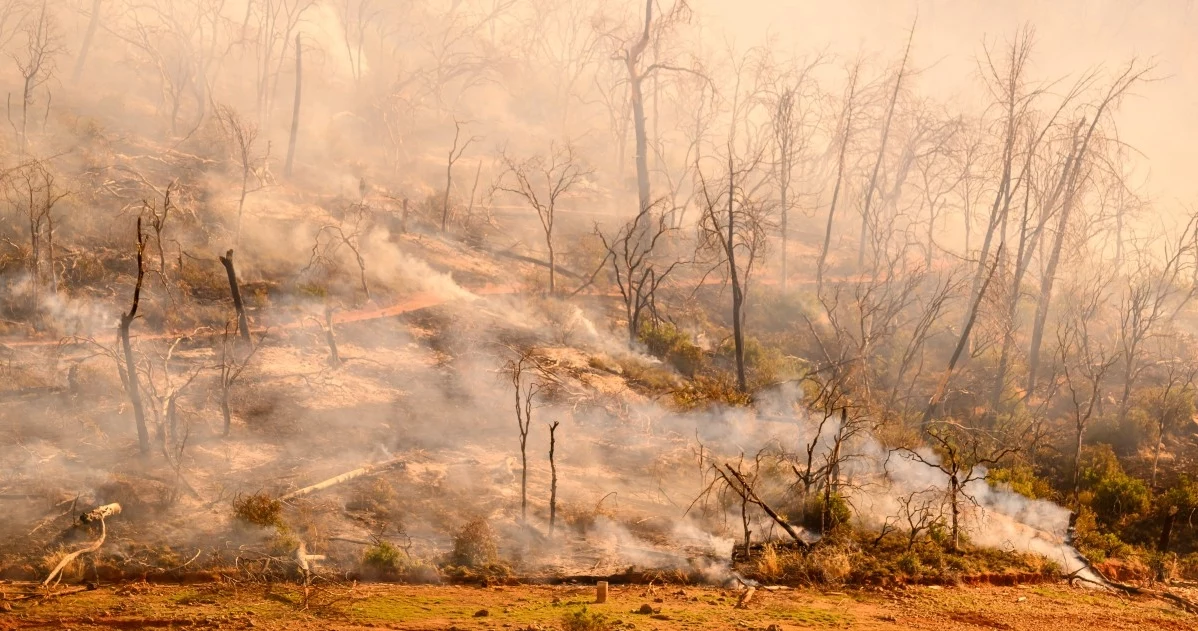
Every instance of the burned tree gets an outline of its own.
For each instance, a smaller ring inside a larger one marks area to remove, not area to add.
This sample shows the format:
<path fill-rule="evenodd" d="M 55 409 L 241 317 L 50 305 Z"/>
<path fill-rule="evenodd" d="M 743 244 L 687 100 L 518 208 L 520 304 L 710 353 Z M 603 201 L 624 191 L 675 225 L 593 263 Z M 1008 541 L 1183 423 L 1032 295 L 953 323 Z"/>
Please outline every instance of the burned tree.
<path fill-rule="evenodd" d="M 881 132 L 881 137 L 876 159 L 866 188 L 862 210 L 862 221 L 858 248 L 857 265 L 858 271 L 863 268 L 866 250 L 868 228 L 872 219 L 871 212 L 875 192 L 878 187 L 878 179 L 882 164 L 886 154 L 887 145 L 891 134 L 891 127 L 904 80 L 908 75 L 908 63 L 915 32 L 915 25 L 913 24 L 910 31 L 904 54 L 894 78 L 894 85 L 884 117 Z"/>
<path fill-rule="evenodd" d="M 527 523 L 527 479 L 528 475 L 527 452 L 527 441 L 531 423 L 533 400 L 540 389 L 540 384 L 529 380 L 526 371 L 538 366 L 529 352 L 520 352 L 518 359 L 507 361 L 505 369 L 513 385 L 515 396 L 515 407 L 518 429 L 521 460 L 521 523 Z"/>
<path fill-rule="evenodd" d="M 556 431 L 560 424 L 560 421 L 555 421 L 549 425 L 550 444 L 549 451 L 549 459 L 551 474 L 549 509 L 549 534 L 551 538 L 554 533 L 555 529 L 557 509 L 557 483 L 558 483 L 556 462 L 555 458 L 556 436 Z"/>
<path fill-rule="evenodd" d="M 10 206 L 22 214 L 29 231 L 29 246 L 28 269 L 31 280 L 31 304 L 35 326 L 40 325 L 40 319 L 37 315 L 41 307 L 41 291 L 47 287 L 51 294 L 58 294 L 58 275 L 55 254 L 55 206 L 69 194 L 58 185 L 56 177 L 47 164 L 40 162 L 32 162 L 17 168 L 10 176 L 5 190 Z"/>
<path fill-rule="evenodd" d="M 130 340 L 130 327 L 137 314 L 144 278 L 144 255 L 146 240 L 141 227 L 141 220 L 139 216 L 136 226 L 136 259 L 137 269 L 136 280 L 130 309 L 119 317 L 118 336 L 123 353 L 124 365 L 122 376 L 134 413 L 140 450 L 143 456 L 150 452 L 150 443 L 141 394 L 137 366 Z"/>
<path fill-rule="evenodd" d="M 230 142 L 233 156 L 233 167 L 237 169 L 240 180 L 240 189 L 237 205 L 237 213 L 234 234 L 234 243 L 239 244 L 246 200 L 249 195 L 264 188 L 267 180 L 267 163 L 269 156 L 259 156 L 255 147 L 259 131 L 257 126 L 244 120 L 234 109 L 226 106 L 219 106 L 217 110 L 217 118 Z"/>
<path fill-rule="evenodd" d="M 220 362 L 218 366 L 219 374 L 220 401 L 223 424 L 222 436 L 229 437 L 232 419 L 230 397 L 232 389 L 248 366 L 252 358 L 264 344 L 264 340 L 250 348 L 242 358 L 237 357 L 237 349 L 232 332 L 233 328 L 231 323 L 227 323 L 222 337 Z"/>
<path fill-rule="evenodd" d="M 1020 451 L 1023 437 L 969 427 L 955 422 L 940 421 L 924 431 L 932 446 L 932 450 L 909 447 L 902 447 L 896 450 L 905 458 L 937 470 L 946 476 L 947 489 L 945 493 L 950 509 L 950 550 L 957 553 L 960 549 L 960 536 L 963 529 L 963 514 L 967 503 L 977 503 L 968 488 L 971 483 L 984 479 L 987 467 L 997 464 Z"/>
<path fill-rule="evenodd" d="M 367 302 L 371 300 L 371 293 L 368 281 L 366 262 L 362 242 L 369 230 L 370 210 L 366 204 L 358 202 L 343 212 L 340 219 L 332 219 L 317 230 L 309 261 L 304 271 L 322 270 L 327 271 L 338 267 L 338 260 L 343 248 L 349 251 L 358 269 L 358 284 Z"/>
<path fill-rule="evenodd" d="M 284 176 L 288 178 L 292 176 L 293 165 L 298 135 L 300 110 L 302 95 L 302 56 L 301 37 L 298 32 L 295 37 L 295 91 L 291 126 L 284 170 Z"/>
<path fill-rule="evenodd" d="M 24 156 L 28 146 L 28 133 L 30 110 L 33 104 L 36 90 L 50 81 L 56 68 L 56 57 L 62 52 L 61 39 L 56 21 L 51 13 L 47 1 L 43 0 L 35 13 L 25 20 L 25 43 L 18 53 L 12 56 L 22 79 L 20 126 L 17 130 L 19 155 Z"/>
<path fill-rule="evenodd" d="M 440 232 L 445 233 L 450 211 L 450 200 L 453 182 L 453 166 L 461 157 L 471 144 L 480 139 L 476 136 L 471 137 L 459 146 L 460 135 L 462 123 L 455 118 L 454 122 L 455 130 L 453 143 L 448 152 L 446 171 L 446 185 L 442 208 L 442 213 L 440 223 Z"/>
<path fill-rule="evenodd" d="M 505 192 L 522 199 L 536 212 L 542 228 L 547 250 L 549 274 L 548 293 L 553 294 L 556 290 L 556 253 L 554 237 L 555 215 L 559 200 L 572 189 L 581 184 L 591 172 L 576 157 L 573 145 L 568 143 L 563 146 L 551 145 L 548 157 L 535 156 L 522 161 L 516 160 L 505 152 L 500 158 L 507 169 L 495 186 L 495 190 Z"/>
<path fill-rule="evenodd" d="M 613 277 L 619 291 L 624 307 L 629 345 L 633 344 L 639 335 L 646 310 L 655 320 L 657 316 L 656 295 L 659 287 L 681 261 L 661 261 L 658 254 L 659 244 L 664 244 L 674 232 L 665 214 L 653 214 L 650 209 L 639 213 L 610 237 L 606 235 L 596 226 L 595 231 L 602 243 L 607 255 L 605 262 L 610 262 Z"/>
<path fill-rule="evenodd" d="M 220 256 L 219 259 L 227 274 L 230 290 L 236 313 L 239 333 L 242 339 L 247 343 L 251 341 L 247 318 L 238 283 L 234 266 L 233 257 L 234 251 L 230 248 L 224 256 Z"/>
<path fill-rule="evenodd" d="M 840 199 L 845 173 L 848 149 L 852 138 L 861 61 L 857 60 L 849 72 L 848 81 L 843 99 L 836 137 L 839 141 L 837 150 L 836 173 L 824 236 L 816 266 L 817 291 L 823 289 L 823 276 L 830 247 L 837 206 Z"/>

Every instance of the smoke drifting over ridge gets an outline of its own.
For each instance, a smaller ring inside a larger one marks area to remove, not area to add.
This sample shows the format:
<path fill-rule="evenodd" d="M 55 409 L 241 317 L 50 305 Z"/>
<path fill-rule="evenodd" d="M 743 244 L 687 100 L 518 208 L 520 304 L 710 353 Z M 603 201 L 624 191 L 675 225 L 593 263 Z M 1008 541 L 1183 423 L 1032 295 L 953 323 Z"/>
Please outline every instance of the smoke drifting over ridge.
<path fill-rule="evenodd" d="M 39 489 L 1 533 L 29 549 L 54 543 L 27 527 L 67 501 L 119 501 L 128 508 L 110 543 L 128 563 L 146 541 L 208 550 L 215 567 L 246 545 L 326 549 L 333 564 L 356 564 L 361 549 L 329 538 L 408 541 L 413 558 L 442 559 L 461 525 L 482 517 L 500 533 L 502 553 L 525 570 L 597 575 L 635 566 L 696 571 L 715 583 L 731 579 L 733 550 L 748 529 L 756 542 L 787 543 L 782 527 L 713 476 L 728 462 L 751 467 L 760 498 L 796 522 L 816 493 L 796 501 L 798 462 L 829 463 L 823 480 L 850 507 L 852 525 L 884 533 L 904 514 L 939 532 L 958 500 L 965 537 L 975 545 L 1044 555 L 1072 574 L 1086 563 L 1068 544 L 1069 510 L 986 482 L 985 463 L 965 463 L 958 491 L 923 434 L 934 411 L 949 428 L 978 408 L 969 387 L 947 388 L 963 347 L 974 377 L 999 373 L 990 426 L 1059 414 L 1058 371 L 1012 396 L 1015 369 L 1032 362 L 1019 324 L 1034 285 L 1047 312 L 1058 258 L 1065 251 L 1055 310 L 1036 324 L 1061 343 L 1062 364 L 1092 367 L 1067 326 L 1099 318 L 1084 310 L 1091 267 L 1131 277 L 1165 264 L 1167 288 L 1198 266 L 1182 213 L 1154 200 L 1192 196 L 1180 104 L 1197 95 L 1185 57 L 1188 4 L 1157 12 L 1083 3 L 964 8 L 939 2 L 828 7 L 813 3 L 653 3 L 642 46 L 643 2 L 480 0 L 377 2 L 157 0 L 145 3 L 18 0 L 0 9 L 0 46 L 16 63 L 0 72 L 0 87 L 14 95 L 11 132 L 0 136 L 4 374 L 13 383 L 0 450 L 0 490 Z M 235 497 L 279 495 L 370 463 L 397 458 L 406 465 L 286 506 L 286 523 L 248 530 L 229 511 Z M 528 444 L 531 517 L 519 516 L 520 449 L 505 363 L 524 353 L 535 360 L 538 386 Z M 250 344 L 238 342 L 220 256 L 232 251 L 252 327 Z M 548 546 L 548 429 L 560 420 L 555 454 L 564 534 Z M 1027 110 L 1003 119 L 993 78 L 1016 73 L 1019 41 L 1033 50 L 1014 96 Z M 613 246 L 638 209 L 661 219 L 661 247 L 645 255 L 641 233 Z M 111 339 L 144 270 L 145 287 L 128 354 Z M 642 339 L 657 330 L 673 331 L 708 375 Z M 135 444 L 129 390 L 141 392 L 153 444 Z M 1101 101 L 1134 56 L 1143 57 L 1126 96 Z M 706 387 L 740 403 L 679 404 L 687 393 Z M 1120 43 L 1060 35 L 1066 23 L 1092 26 Z M 800 137 L 774 147 L 783 103 L 800 103 L 784 120 Z M 728 385 L 748 345 L 754 387 Z M 835 383 L 840 399 L 816 410 L 810 385 Z M 663 281 L 659 293 L 628 298 L 636 276 Z M 1031 175 L 998 179 L 1004 154 Z M 965 344 L 980 309 L 979 344 Z M 769 344 L 809 335 L 783 353 Z M 839 412 L 855 427 L 844 441 Z M 1074 205 L 1094 212 L 1069 221 Z M 1109 291 L 1092 303 L 1118 305 Z M 1089 237 L 1096 224 L 1115 236 Z"/>

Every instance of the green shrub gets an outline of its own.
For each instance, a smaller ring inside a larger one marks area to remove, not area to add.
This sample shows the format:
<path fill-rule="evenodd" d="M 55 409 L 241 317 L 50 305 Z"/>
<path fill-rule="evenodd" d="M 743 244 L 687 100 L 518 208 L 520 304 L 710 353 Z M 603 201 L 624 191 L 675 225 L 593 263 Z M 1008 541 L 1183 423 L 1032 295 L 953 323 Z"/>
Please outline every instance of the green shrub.
<path fill-rule="evenodd" d="M 496 564 L 499 560 L 498 549 L 495 533 L 486 520 L 479 518 L 466 523 L 454 536 L 451 560 L 453 564 L 470 568 L 482 568 Z"/>
<path fill-rule="evenodd" d="M 280 501 L 262 493 L 247 495 L 238 495 L 233 501 L 234 515 L 240 520 L 247 523 L 263 527 L 282 525 L 281 517 L 282 505 Z"/>
<path fill-rule="evenodd" d="M 614 628 L 613 623 L 608 620 L 607 616 L 601 613 L 590 612 L 585 606 L 580 610 L 563 615 L 562 626 L 563 631 L 607 631 Z"/>
<path fill-rule="evenodd" d="M 706 366 L 706 355 L 703 350 L 692 342 L 690 335 L 680 330 L 671 323 L 664 322 L 653 325 L 646 322 L 641 327 L 639 337 L 651 354 L 668 362 L 680 373 L 692 378 Z"/>
<path fill-rule="evenodd" d="M 1037 477 L 1031 466 L 1024 464 L 1016 464 L 1009 466 L 992 469 L 987 472 L 986 480 L 993 487 L 1005 485 L 1015 492 L 1033 499 L 1050 499 L 1055 495 L 1051 485 L 1047 480 Z"/>

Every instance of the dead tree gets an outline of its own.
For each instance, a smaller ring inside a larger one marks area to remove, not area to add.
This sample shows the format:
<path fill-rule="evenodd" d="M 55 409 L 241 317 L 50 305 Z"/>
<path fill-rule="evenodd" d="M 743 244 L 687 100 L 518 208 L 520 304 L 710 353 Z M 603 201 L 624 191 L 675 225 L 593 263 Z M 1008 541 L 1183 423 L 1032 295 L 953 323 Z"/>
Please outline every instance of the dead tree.
<path fill-rule="evenodd" d="M 949 381 L 965 349 L 969 343 L 971 333 L 981 308 L 982 301 L 998 267 L 1003 248 L 1000 244 L 995 260 L 979 289 L 975 294 L 972 304 L 967 314 L 966 323 L 960 334 L 956 345 L 946 368 L 926 406 L 921 425 L 927 427 L 946 393 Z"/>
<path fill-rule="evenodd" d="M 324 327 L 327 344 L 330 352 L 329 363 L 331 367 L 336 368 L 340 366 L 342 362 L 339 354 L 333 326 L 333 308 L 331 304 L 326 304 L 324 313 L 325 317 L 325 323 Z"/>
<path fill-rule="evenodd" d="M 1072 407 L 1075 442 L 1073 464 L 1073 500 L 1076 506 L 1079 500 L 1081 481 L 1081 456 L 1084 437 L 1095 411 L 1096 404 L 1102 395 L 1102 383 L 1107 372 L 1119 360 L 1120 354 L 1108 352 L 1092 335 L 1090 330 L 1091 322 L 1098 314 L 1100 295 L 1096 292 L 1078 308 L 1076 314 L 1064 323 L 1058 332 L 1059 362 Z"/>
<path fill-rule="evenodd" d="M 124 382 L 134 412 L 140 450 L 143 456 L 150 452 L 150 444 L 141 394 L 137 366 L 130 340 L 130 326 L 137 314 L 144 277 L 144 253 L 146 241 L 141 228 L 141 220 L 139 216 L 136 227 L 137 246 L 136 251 L 137 274 L 131 306 L 128 312 L 122 314 L 119 321 L 118 334 L 123 353 L 125 363 L 123 372 Z"/>
<path fill-rule="evenodd" d="M 232 298 L 236 312 L 239 333 L 242 339 L 247 343 L 251 343 L 248 321 L 235 271 L 233 259 L 234 250 L 229 249 L 224 256 L 220 256 L 219 259 L 226 271 L 230 288 Z"/>
<path fill-rule="evenodd" d="M 557 509 L 557 482 L 558 482 L 555 456 L 556 436 L 556 431 L 560 424 L 560 421 L 555 421 L 549 425 L 550 442 L 549 455 L 549 460 L 551 472 L 551 478 L 549 508 L 549 534 L 551 538 L 554 535 Z"/>
<path fill-rule="evenodd" d="M 773 169 L 779 196 L 779 231 L 781 239 L 781 290 L 786 291 L 789 274 L 788 268 L 789 218 L 794 202 L 794 172 L 805 159 L 815 127 L 812 118 L 813 103 L 818 99 L 809 76 L 811 72 L 823 59 L 818 58 L 806 66 L 783 73 L 768 92 L 773 160 Z"/>
<path fill-rule="evenodd" d="M 521 523 L 527 523 L 527 479 L 528 475 L 527 454 L 527 443 L 528 435 L 531 424 L 532 403 L 535 396 L 540 391 L 540 384 L 527 381 L 526 370 L 536 366 L 535 361 L 528 352 L 521 352 L 518 359 L 507 361 L 505 369 L 513 385 L 515 396 L 515 408 L 518 427 L 521 462 Z"/>
<path fill-rule="evenodd" d="M 636 146 L 636 166 L 639 204 L 638 211 L 643 212 L 651 206 L 648 160 L 648 142 L 643 85 L 646 78 L 660 70 L 692 71 L 665 63 L 657 62 L 642 67 L 654 28 L 653 6 L 655 0 L 646 0 L 644 24 L 639 38 L 628 46 L 613 54 L 612 58 L 623 63 L 626 69 Z M 657 23 L 659 40 L 667 29 L 684 18 L 688 10 L 686 0 L 679 0 Z"/>
<path fill-rule="evenodd" d="M 875 191 L 877 190 L 878 178 L 890 135 L 892 123 L 901 89 L 908 72 L 908 63 L 916 25 L 912 24 L 905 50 L 894 80 L 894 86 L 884 118 L 881 134 L 881 139 L 877 154 L 867 186 L 862 209 L 862 221 L 858 249 L 857 270 L 863 269 L 867 240 L 867 232 L 871 219 L 871 210 Z"/>
<path fill-rule="evenodd" d="M 367 276 L 367 270 L 362 241 L 367 234 L 370 217 L 370 209 L 365 203 L 353 204 L 338 220 L 321 226 L 316 234 L 308 265 L 304 268 L 305 272 L 323 268 L 332 270 L 338 266 L 338 258 L 343 248 L 350 252 L 358 269 L 358 284 L 364 295 L 366 301 L 371 301 L 371 294 Z"/>
<path fill-rule="evenodd" d="M 258 155 L 255 146 L 259 132 L 258 127 L 246 121 L 232 108 L 220 105 L 217 109 L 217 118 L 231 143 L 235 167 L 239 170 L 241 180 L 240 191 L 237 204 L 237 215 L 234 239 L 234 244 L 239 244 L 246 199 L 249 195 L 262 189 L 265 185 L 268 156 L 264 157 Z"/>
<path fill-rule="evenodd" d="M 717 265 L 724 268 L 731 289 L 732 325 L 738 389 L 742 392 L 748 391 L 745 362 L 744 308 L 750 280 L 756 264 L 765 251 L 768 237 L 768 207 L 753 195 L 755 187 L 750 181 L 756 166 L 755 162 L 737 165 L 730 144 L 727 159 L 726 184 L 718 189 L 709 188 L 701 172 L 703 204 L 700 222 L 700 247 L 716 255 Z"/>
<path fill-rule="evenodd" d="M 28 122 L 35 91 L 50 81 L 55 70 L 56 57 L 62 52 L 61 40 L 56 22 L 48 7 L 46 0 L 42 0 L 34 15 L 25 21 L 25 44 L 19 52 L 13 56 L 22 80 L 21 122 L 17 131 L 19 155 L 24 156 L 28 145 Z M 11 124 L 11 111 L 8 117 Z"/>
<path fill-rule="evenodd" d="M 298 135 L 300 111 L 302 95 L 302 58 L 301 35 L 296 32 L 295 39 L 295 90 L 292 119 L 287 153 L 283 175 L 289 179 L 292 175 L 293 164 Z"/>
<path fill-rule="evenodd" d="M 925 434 L 931 441 L 935 452 L 908 447 L 898 448 L 903 457 L 940 471 L 947 477 L 946 497 L 950 508 L 950 549 L 954 552 L 960 551 L 960 536 L 962 529 L 962 517 L 966 502 L 976 504 L 976 500 L 969 494 L 968 487 L 972 482 L 984 479 L 987 467 L 1000 463 L 1003 459 L 1020 451 L 1022 437 L 1001 435 L 952 422 L 942 421 L 926 429 Z"/>
<path fill-rule="evenodd" d="M 445 233 L 450 209 L 450 200 L 453 180 L 452 175 L 453 166 L 473 142 L 478 141 L 479 137 L 475 136 L 468 139 L 459 147 L 459 142 L 462 123 L 454 118 L 455 132 L 453 143 L 448 153 L 446 175 L 446 186 L 443 204 L 440 226 L 441 233 Z"/>
<path fill-rule="evenodd" d="M 608 237 L 596 226 L 595 231 L 603 244 L 624 306 L 629 345 L 633 344 L 640 333 L 642 320 L 646 310 L 656 319 L 656 293 L 661 285 L 681 261 L 662 262 L 658 260 L 658 245 L 666 243 L 673 232 L 668 217 L 663 213 L 655 214 L 650 210 L 639 213 L 612 236 Z"/>
<path fill-rule="evenodd" d="M 923 495 L 931 493 L 934 489 L 926 489 L 921 491 L 915 491 L 906 495 L 901 495 L 897 498 L 900 508 L 899 515 L 906 524 L 907 534 L 907 550 L 911 551 L 922 534 L 941 524 L 942 519 L 933 500 L 922 499 Z"/>
<path fill-rule="evenodd" d="M 850 69 L 835 137 L 839 142 L 837 152 L 836 173 L 824 236 L 816 266 L 817 291 L 823 288 L 823 276 L 830 247 L 836 212 L 844 179 L 848 149 L 852 136 L 856 106 L 856 95 L 859 79 L 861 62 L 859 58 Z"/>
<path fill-rule="evenodd" d="M 232 324 L 227 322 L 222 339 L 220 363 L 218 367 L 219 373 L 220 400 L 223 424 L 222 436 L 228 437 L 230 432 L 232 419 L 230 397 L 232 389 L 248 366 L 252 358 L 265 343 L 262 339 L 259 344 L 250 348 L 244 357 L 238 358 L 236 345 L 232 337 Z"/>
<path fill-rule="evenodd" d="M 88 22 L 88 26 L 78 54 L 72 75 L 72 82 L 77 83 L 81 77 L 96 32 L 100 23 L 100 11 L 103 0 L 93 0 Z"/>
<path fill-rule="evenodd" d="M 1100 156 L 1090 156 L 1092 144 L 1100 142 L 1099 126 L 1132 86 L 1146 78 L 1152 67 L 1145 67 L 1133 59 L 1112 83 L 1103 97 L 1095 107 L 1087 127 L 1085 117 L 1078 126 L 1080 144 L 1062 195 L 1062 206 L 1059 212 L 1055 237 L 1048 251 L 1048 258 L 1041 278 L 1039 295 L 1028 356 L 1028 393 L 1034 391 L 1038 368 L 1040 348 L 1051 302 L 1054 284 L 1073 210 L 1082 204 L 1081 191 L 1085 185 L 1086 160 L 1100 160 Z"/>
<path fill-rule="evenodd" d="M 591 172 L 578 161 L 572 145 L 568 143 L 560 147 L 551 145 L 548 157 L 535 156 L 519 162 L 504 152 L 500 157 L 507 169 L 495 186 L 495 190 L 502 191 L 520 198 L 535 210 L 542 226 L 548 257 L 549 276 L 548 293 L 553 294 L 556 290 L 556 263 L 554 235 L 556 211 L 559 200 L 573 188 L 582 183 Z"/>
<path fill-rule="evenodd" d="M 10 205 L 24 216 L 29 230 L 30 253 L 28 267 L 31 280 L 31 306 L 35 314 L 41 309 L 41 290 L 47 286 L 52 294 L 57 294 L 58 286 L 57 263 L 55 257 L 55 222 L 54 207 L 70 193 L 57 186 L 55 174 L 43 162 L 32 162 L 17 169 L 9 176 L 6 192 Z M 40 324 L 40 317 L 35 316 L 35 325 Z"/>
<path fill-rule="evenodd" d="M 717 466 L 715 470 L 718 476 L 723 480 L 725 484 L 747 503 L 755 505 L 760 508 L 789 535 L 798 546 L 805 549 L 810 548 L 810 544 L 800 537 L 794 526 L 790 523 L 759 496 L 750 482 L 739 468 L 733 468 L 730 464 L 725 463 L 722 470 Z"/>

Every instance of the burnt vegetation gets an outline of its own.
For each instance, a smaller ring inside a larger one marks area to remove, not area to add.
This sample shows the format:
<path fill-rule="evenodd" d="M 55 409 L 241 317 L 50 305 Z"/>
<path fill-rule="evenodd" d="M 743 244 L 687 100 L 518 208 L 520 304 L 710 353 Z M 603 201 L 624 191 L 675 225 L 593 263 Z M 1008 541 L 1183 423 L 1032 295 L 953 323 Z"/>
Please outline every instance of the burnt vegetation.
<path fill-rule="evenodd" d="M 1031 25 L 979 43 L 971 83 L 933 87 L 919 22 L 868 57 L 786 53 L 783 46 L 712 46 L 703 7 L 681 0 L 506 0 L 420 1 L 8 0 L 0 4 L 0 86 L 9 96 L 0 163 L 0 577 L 36 581 L 195 577 L 302 584 L 306 608 L 348 578 L 415 581 L 654 580 L 819 584 L 1081 579 L 1096 583 L 1198 580 L 1198 214 L 1186 203 L 1152 197 L 1142 175 L 1152 160 L 1118 133 L 1129 98 L 1148 97 L 1165 74 L 1144 58 L 1043 74 Z M 607 628 L 604 619 L 577 615 L 566 628 Z M 94 523 L 80 515 L 118 504 Z"/>

